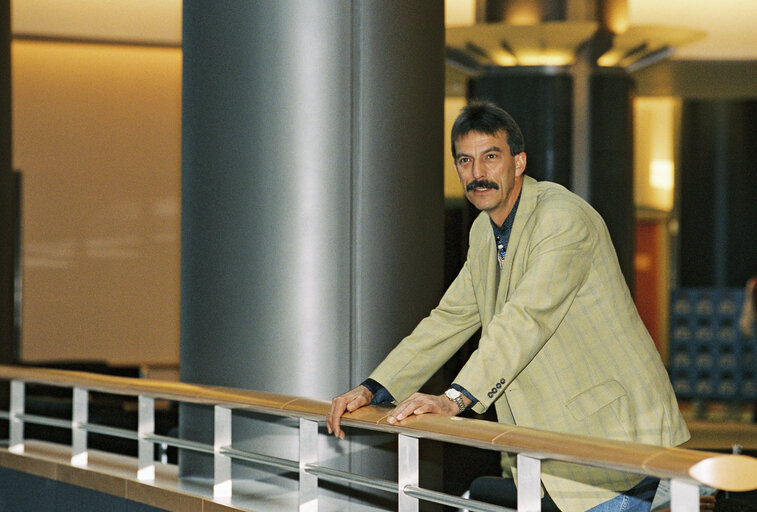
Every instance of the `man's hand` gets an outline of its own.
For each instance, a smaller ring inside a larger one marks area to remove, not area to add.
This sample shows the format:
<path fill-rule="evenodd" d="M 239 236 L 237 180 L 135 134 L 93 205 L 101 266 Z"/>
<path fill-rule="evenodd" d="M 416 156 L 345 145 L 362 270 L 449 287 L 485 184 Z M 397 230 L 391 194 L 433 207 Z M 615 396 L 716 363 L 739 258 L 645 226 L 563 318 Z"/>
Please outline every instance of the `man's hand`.
<path fill-rule="evenodd" d="M 428 413 L 434 413 L 449 416 L 456 416 L 459 412 L 458 406 L 444 395 L 431 395 L 419 393 L 415 393 L 402 402 L 392 411 L 387 419 L 389 423 L 393 424 L 406 418 L 411 415 L 418 415 Z M 469 400 L 463 399 L 467 402 Z"/>
<path fill-rule="evenodd" d="M 351 412 L 370 403 L 373 397 L 373 393 L 364 386 L 361 385 L 333 399 L 331 405 L 326 424 L 328 433 L 341 439 L 345 439 L 345 434 L 341 429 L 341 417 L 346 412 Z"/>

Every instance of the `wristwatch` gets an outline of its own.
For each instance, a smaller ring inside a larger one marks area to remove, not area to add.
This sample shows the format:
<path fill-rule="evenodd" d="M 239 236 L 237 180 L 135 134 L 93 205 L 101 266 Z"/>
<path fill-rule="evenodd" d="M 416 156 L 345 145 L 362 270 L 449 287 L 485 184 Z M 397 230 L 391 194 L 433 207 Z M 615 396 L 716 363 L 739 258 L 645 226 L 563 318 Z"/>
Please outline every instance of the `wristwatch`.
<path fill-rule="evenodd" d="M 448 399 L 452 401 L 457 405 L 459 410 L 458 413 L 465 411 L 466 407 L 464 402 L 462 393 L 454 388 L 449 388 L 451 389 L 446 390 L 444 394 Z"/>

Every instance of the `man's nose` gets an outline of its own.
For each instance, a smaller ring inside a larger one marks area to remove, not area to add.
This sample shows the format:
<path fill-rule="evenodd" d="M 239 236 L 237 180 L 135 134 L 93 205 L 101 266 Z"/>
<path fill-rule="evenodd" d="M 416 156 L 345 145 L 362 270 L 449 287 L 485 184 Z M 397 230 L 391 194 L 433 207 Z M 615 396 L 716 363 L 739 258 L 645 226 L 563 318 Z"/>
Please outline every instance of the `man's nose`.
<path fill-rule="evenodd" d="M 484 177 L 485 176 L 484 167 L 483 165 L 476 160 L 474 160 L 471 167 L 472 177 L 475 179 L 480 179 Z"/>

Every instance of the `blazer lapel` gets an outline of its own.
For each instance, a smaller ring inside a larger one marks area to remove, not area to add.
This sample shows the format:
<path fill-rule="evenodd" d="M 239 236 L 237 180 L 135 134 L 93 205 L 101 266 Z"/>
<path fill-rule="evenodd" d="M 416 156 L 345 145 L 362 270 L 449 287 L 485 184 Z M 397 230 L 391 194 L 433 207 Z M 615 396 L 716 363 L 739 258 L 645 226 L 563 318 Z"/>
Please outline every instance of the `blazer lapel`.
<path fill-rule="evenodd" d="M 484 325 L 488 322 L 494 312 L 494 306 L 497 298 L 498 260 L 496 252 L 496 246 L 488 215 L 482 212 L 486 217 L 486 224 L 487 226 L 481 247 L 482 249 L 480 274 L 484 293 L 484 302 L 481 314 Z"/>
<path fill-rule="evenodd" d="M 501 302 L 506 301 L 509 296 L 510 284 L 512 275 L 514 258 L 517 249 L 521 244 L 520 238 L 522 237 L 527 220 L 530 217 L 536 206 L 537 194 L 536 180 L 528 176 L 524 176 L 524 180 L 521 192 L 520 200 L 514 221 L 507 248 L 504 261 L 501 269 L 496 300 L 496 310 L 499 311 Z"/>

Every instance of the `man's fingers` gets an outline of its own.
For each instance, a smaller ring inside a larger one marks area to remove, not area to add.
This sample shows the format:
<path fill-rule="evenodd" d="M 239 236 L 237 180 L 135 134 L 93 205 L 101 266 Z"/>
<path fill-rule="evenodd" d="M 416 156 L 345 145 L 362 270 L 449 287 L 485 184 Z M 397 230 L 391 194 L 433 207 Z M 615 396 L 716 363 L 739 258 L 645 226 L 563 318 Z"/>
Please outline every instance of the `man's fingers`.
<path fill-rule="evenodd" d="M 329 434 L 332 434 L 339 438 L 344 439 L 346 435 L 341 428 L 341 418 L 345 412 L 351 412 L 370 403 L 372 395 L 368 389 L 362 386 L 358 387 L 348 392 L 333 399 L 327 419 L 327 430 Z"/>
<path fill-rule="evenodd" d="M 445 412 L 446 397 L 416 393 L 401 403 L 392 411 L 387 419 L 389 423 L 393 424 L 406 418 L 411 415 L 418 415 L 430 413 L 434 413 L 452 415 L 449 411 Z"/>
<path fill-rule="evenodd" d="M 392 411 L 387 419 L 388 422 L 392 424 L 402 420 L 411 415 L 422 414 L 433 411 L 433 407 L 430 401 L 431 397 L 428 395 L 422 395 L 417 393 L 401 403 Z"/>
<path fill-rule="evenodd" d="M 352 412 L 365 405 L 358 397 L 348 402 L 342 407 L 340 407 L 337 414 L 333 416 L 334 434 L 337 438 L 343 439 L 345 438 L 345 434 L 341 427 L 341 418 L 345 412 Z"/>
<path fill-rule="evenodd" d="M 346 408 L 348 412 L 352 412 L 357 409 L 361 407 L 362 407 L 368 403 L 365 399 L 364 397 L 360 396 L 354 399 L 347 404 Z"/>
<path fill-rule="evenodd" d="M 330 433 L 332 431 L 333 423 L 337 419 L 339 415 L 337 411 L 339 406 L 338 403 L 338 399 L 334 399 L 331 404 L 331 406 L 327 418 L 327 427 Z"/>
<path fill-rule="evenodd" d="M 399 404 L 390 414 L 389 418 L 386 420 L 392 423 L 400 421 L 410 415 L 414 411 L 416 407 L 414 399 L 408 399 Z"/>
<path fill-rule="evenodd" d="M 346 406 L 345 401 L 342 397 L 337 397 L 332 402 L 327 421 L 327 431 L 331 434 L 333 433 L 335 436 L 344 438 L 340 427 L 341 417 L 344 413 Z"/>
<path fill-rule="evenodd" d="M 428 413 L 437 412 L 439 411 L 434 410 L 435 408 L 430 404 L 427 403 L 423 404 L 419 407 L 413 410 L 413 415 L 418 415 Z"/>
<path fill-rule="evenodd" d="M 386 420 L 391 424 L 393 424 L 401 420 L 405 417 L 404 413 L 405 405 L 404 401 L 393 410 L 392 410 Z"/>

